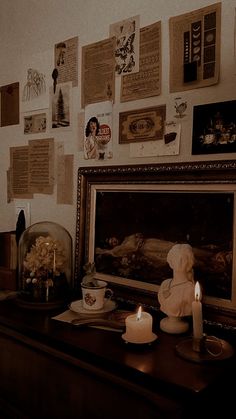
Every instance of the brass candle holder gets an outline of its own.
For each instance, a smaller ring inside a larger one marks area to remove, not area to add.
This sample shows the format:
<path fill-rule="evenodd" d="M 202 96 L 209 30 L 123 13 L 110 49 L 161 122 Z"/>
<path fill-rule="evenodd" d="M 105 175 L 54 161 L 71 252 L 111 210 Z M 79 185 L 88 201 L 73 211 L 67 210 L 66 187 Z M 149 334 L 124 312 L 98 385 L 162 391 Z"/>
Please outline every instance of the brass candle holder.
<path fill-rule="evenodd" d="M 191 361 L 200 363 L 205 362 L 221 360 L 229 358 L 234 355 L 234 350 L 231 344 L 224 340 L 210 335 L 203 334 L 203 337 L 199 339 L 192 337 L 185 339 L 176 345 L 176 350 L 177 354 L 183 358 Z"/>

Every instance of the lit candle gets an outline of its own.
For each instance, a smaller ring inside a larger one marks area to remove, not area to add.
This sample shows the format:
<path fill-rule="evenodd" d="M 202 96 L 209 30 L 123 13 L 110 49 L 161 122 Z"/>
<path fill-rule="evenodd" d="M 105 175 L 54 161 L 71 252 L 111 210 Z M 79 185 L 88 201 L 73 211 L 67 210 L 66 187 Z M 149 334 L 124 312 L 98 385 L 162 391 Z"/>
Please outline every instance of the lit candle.
<path fill-rule="evenodd" d="M 152 325 L 153 321 L 152 317 L 149 313 L 145 312 L 142 312 L 142 310 L 141 306 L 140 306 L 137 314 L 134 314 L 127 316 L 125 322 L 126 326 L 126 330 L 125 339 L 130 342 L 135 343 L 144 343 L 149 342 L 154 339 L 153 338 L 154 334 L 152 332 Z"/>
<path fill-rule="evenodd" d="M 46 283 L 46 302 L 48 302 L 49 298 L 49 282 L 47 278 Z"/>
<path fill-rule="evenodd" d="M 193 326 L 193 338 L 199 340 L 203 339 L 203 328 L 202 309 L 202 304 L 200 300 L 200 286 L 198 280 L 195 285 L 195 301 L 192 302 L 192 306 Z"/>
<path fill-rule="evenodd" d="M 53 274 L 55 277 L 56 269 L 56 251 L 54 248 L 53 255 Z"/>

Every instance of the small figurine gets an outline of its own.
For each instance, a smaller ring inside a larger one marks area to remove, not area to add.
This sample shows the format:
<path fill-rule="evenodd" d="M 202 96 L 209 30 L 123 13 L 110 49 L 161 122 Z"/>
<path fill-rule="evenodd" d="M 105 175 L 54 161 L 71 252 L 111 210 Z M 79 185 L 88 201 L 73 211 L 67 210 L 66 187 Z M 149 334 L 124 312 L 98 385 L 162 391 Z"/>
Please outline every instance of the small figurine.
<path fill-rule="evenodd" d="M 167 279 L 161 283 L 158 294 L 158 298 L 160 305 L 160 310 L 168 316 L 163 318 L 160 323 L 160 329 L 169 333 L 182 333 L 188 330 L 189 324 L 181 317 L 190 316 L 192 313 L 192 302 L 194 299 L 194 281 L 193 274 L 194 256 L 192 248 L 189 244 L 175 244 L 170 250 L 167 255 L 167 261 L 173 272 L 173 278 Z"/>

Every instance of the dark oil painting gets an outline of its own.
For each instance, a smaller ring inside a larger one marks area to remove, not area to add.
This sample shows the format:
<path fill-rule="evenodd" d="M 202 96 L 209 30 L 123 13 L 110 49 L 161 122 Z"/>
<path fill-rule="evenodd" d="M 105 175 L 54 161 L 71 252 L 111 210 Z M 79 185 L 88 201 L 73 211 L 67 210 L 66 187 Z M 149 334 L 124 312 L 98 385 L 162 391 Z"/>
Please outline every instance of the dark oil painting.
<path fill-rule="evenodd" d="M 204 295 L 217 298 L 231 299 L 232 289 L 233 224 L 234 202 L 234 194 L 227 191 L 166 191 L 141 191 L 121 190 L 107 191 L 96 191 L 94 255 L 97 272 L 122 278 L 127 279 L 158 285 L 165 279 L 171 277 L 172 272 L 166 261 L 168 251 L 176 243 L 189 243 L 193 248 L 195 258 L 194 273 L 195 280 L 199 280 L 202 286 Z"/>

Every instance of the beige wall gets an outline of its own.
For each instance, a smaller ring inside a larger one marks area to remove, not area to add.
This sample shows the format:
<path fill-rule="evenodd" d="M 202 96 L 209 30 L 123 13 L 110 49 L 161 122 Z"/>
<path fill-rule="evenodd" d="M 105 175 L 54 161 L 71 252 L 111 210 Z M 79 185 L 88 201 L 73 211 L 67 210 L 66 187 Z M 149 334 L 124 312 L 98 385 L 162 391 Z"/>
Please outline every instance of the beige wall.
<path fill-rule="evenodd" d="M 136 164 L 202 160 L 235 159 L 235 154 L 191 156 L 192 128 L 192 110 L 194 105 L 235 99 L 236 66 L 233 58 L 234 42 L 234 25 L 236 0 L 222 0 L 222 13 L 220 83 L 214 86 L 170 94 L 169 89 L 169 44 L 168 21 L 171 16 L 175 16 L 215 3 L 205 0 L 85 0 L 0 0 L 0 29 L 1 49 L 0 86 L 18 81 L 23 85 L 25 74 L 24 69 L 31 66 L 31 57 L 38 54 L 47 60 L 48 71 L 47 78 L 49 84 L 52 80 L 51 76 L 53 65 L 53 52 L 54 44 L 75 36 L 79 36 L 79 70 L 81 66 L 81 47 L 108 37 L 110 24 L 135 15 L 140 15 L 140 27 L 162 20 L 162 92 L 160 96 L 134 102 L 119 104 L 119 79 L 116 83 L 116 99 L 113 110 L 113 146 L 114 158 L 110 161 L 96 164 Z M 161 104 L 166 104 L 167 110 L 167 118 L 173 118 L 174 113 L 174 98 L 178 95 L 188 102 L 188 110 L 187 115 L 182 122 L 182 135 L 179 155 L 170 157 L 166 156 L 151 158 L 140 158 L 136 159 L 129 157 L 129 145 L 118 145 L 118 115 L 120 111 L 151 106 Z M 78 166 L 93 165 L 95 161 L 85 161 L 82 153 L 78 151 L 78 137 L 77 118 L 80 111 L 80 87 L 73 89 L 73 127 L 71 132 L 53 134 L 56 142 L 63 141 L 65 154 L 74 154 L 75 163 L 74 178 L 74 205 L 57 205 L 56 198 L 56 186 L 53 195 L 36 195 L 30 200 L 31 210 L 31 224 L 43 220 L 55 221 L 67 228 L 74 239 L 76 220 L 76 180 Z M 18 146 L 28 144 L 28 139 L 36 139 L 40 136 L 25 136 L 23 132 L 22 122 L 18 125 L 0 128 L 0 231 L 7 230 L 15 228 L 15 201 L 7 204 L 6 181 L 6 172 L 9 167 L 9 147 Z M 53 135 L 49 132 L 39 137 L 47 138 Z"/>

